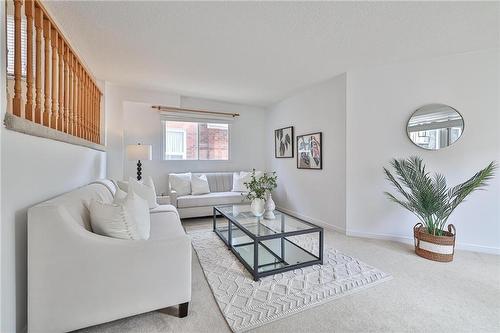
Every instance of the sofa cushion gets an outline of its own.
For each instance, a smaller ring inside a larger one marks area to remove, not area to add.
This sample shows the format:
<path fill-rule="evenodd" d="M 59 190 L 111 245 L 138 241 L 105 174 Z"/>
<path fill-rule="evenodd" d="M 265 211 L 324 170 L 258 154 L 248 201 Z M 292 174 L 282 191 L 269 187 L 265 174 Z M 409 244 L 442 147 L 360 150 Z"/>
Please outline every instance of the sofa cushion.
<path fill-rule="evenodd" d="M 196 173 L 193 175 L 200 175 L 205 174 L 207 178 L 209 185 L 210 192 L 226 192 L 231 191 L 232 187 L 232 172 L 214 172 L 210 173 Z"/>
<path fill-rule="evenodd" d="M 207 194 L 199 195 L 195 195 L 181 196 L 177 198 L 177 207 L 182 208 L 194 207 L 205 206 L 211 206 L 229 204 L 235 204 L 239 203 L 244 202 L 245 199 L 240 192 L 213 192 Z"/>

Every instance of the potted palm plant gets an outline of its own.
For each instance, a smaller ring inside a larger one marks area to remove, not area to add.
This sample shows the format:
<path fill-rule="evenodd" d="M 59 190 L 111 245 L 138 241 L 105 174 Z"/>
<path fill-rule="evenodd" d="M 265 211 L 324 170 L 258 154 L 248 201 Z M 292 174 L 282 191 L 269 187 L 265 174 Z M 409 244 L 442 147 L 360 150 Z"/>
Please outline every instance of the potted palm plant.
<path fill-rule="evenodd" d="M 414 226 L 415 251 L 417 255 L 432 260 L 446 262 L 453 260 L 456 233 L 453 224 L 447 224 L 450 216 L 460 203 L 474 191 L 487 185 L 488 181 L 492 179 L 497 166 L 495 162 L 491 162 L 488 166 L 478 172 L 464 183 L 448 188 L 445 176 L 436 173 L 432 176 L 427 172 L 422 159 L 416 155 L 406 159 L 393 159 L 390 164 L 395 171 L 396 177 L 387 168 L 383 168 L 387 179 L 401 196 L 399 198 L 388 192 L 383 192 L 390 200 L 400 205 L 414 214 L 419 218 L 420 222 Z"/>

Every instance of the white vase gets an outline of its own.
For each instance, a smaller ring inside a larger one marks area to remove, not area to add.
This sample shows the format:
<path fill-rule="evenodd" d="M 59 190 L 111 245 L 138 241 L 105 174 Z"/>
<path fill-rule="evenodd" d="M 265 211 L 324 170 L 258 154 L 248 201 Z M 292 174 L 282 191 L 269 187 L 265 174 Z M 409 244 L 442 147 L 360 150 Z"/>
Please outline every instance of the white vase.
<path fill-rule="evenodd" d="M 266 219 L 275 219 L 274 211 L 276 207 L 274 202 L 272 198 L 272 195 L 273 194 L 269 193 L 266 200 L 265 205 L 265 211 L 263 217 Z"/>
<path fill-rule="evenodd" d="M 261 217 L 264 213 L 265 210 L 264 205 L 265 207 L 265 202 L 263 199 L 257 198 L 255 199 L 253 199 L 251 203 L 251 210 L 253 214 L 257 217 Z"/>

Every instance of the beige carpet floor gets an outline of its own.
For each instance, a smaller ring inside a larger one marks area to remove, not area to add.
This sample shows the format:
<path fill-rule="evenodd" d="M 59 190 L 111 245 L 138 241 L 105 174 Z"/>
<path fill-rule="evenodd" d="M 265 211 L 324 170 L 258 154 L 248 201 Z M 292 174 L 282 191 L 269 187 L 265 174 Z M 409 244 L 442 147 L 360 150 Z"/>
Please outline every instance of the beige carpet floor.
<path fill-rule="evenodd" d="M 500 256 L 461 251 L 456 252 L 453 263 L 438 263 L 426 260 L 415 255 L 411 246 L 394 242 L 349 237 L 330 231 L 325 231 L 325 241 L 328 245 L 393 275 L 392 280 L 361 292 L 341 298 L 320 306 L 258 328 L 251 332 L 500 332 Z M 81 330 L 88 333 L 113 332 L 231 332 L 216 304 L 194 251 L 193 252 L 193 279 L 192 300 L 188 317 L 181 319 L 176 317 L 177 308 L 169 308 L 161 312 L 152 312 Z M 211 219 L 191 219 L 183 222 L 186 230 L 198 230 L 211 228 Z"/>

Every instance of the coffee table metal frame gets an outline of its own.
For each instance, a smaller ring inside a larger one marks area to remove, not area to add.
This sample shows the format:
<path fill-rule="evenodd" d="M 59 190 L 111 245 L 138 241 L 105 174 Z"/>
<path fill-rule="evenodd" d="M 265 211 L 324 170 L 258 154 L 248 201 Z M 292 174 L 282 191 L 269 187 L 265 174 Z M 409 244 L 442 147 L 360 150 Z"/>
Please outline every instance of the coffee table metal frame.
<path fill-rule="evenodd" d="M 258 236 L 246 229 L 244 225 L 240 224 L 234 217 L 226 215 L 220 208 L 225 207 L 231 207 L 234 205 L 226 205 L 222 206 L 215 206 L 213 209 L 213 230 L 251 274 L 256 282 L 262 277 L 317 264 L 323 264 L 323 243 L 324 235 L 323 228 L 278 210 L 282 214 L 287 215 L 311 227 L 310 229 L 299 230 L 286 232 L 276 232 L 273 234 Z M 262 241 L 281 238 L 281 253 L 284 254 L 284 242 L 287 241 L 317 259 L 296 264 L 287 264 L 284 259 L 262 243 Z M 288 239 L 286 237 L 301 235 L 312 233 L 319 233 L 319 257 Z M 259 253 L 258 248 L 259 244 L 272 254 L 278 261 L 286 264 L 287 266 L 266 271 L 259 272 L 259 268 L 268 265 L 277 264 L 275 262 L 258 266 Z M 249 245 L 253 243 L 254 250 L 253 259 L 253 269 L 241 256 L 235 248 L 236 247 Z M 240 244 L 232 245 L 232 224 L 252 239 L 252 242 Z M 216 223 L 218 215 L 221 215 L 228 220 L 227 231 L 227 239 L 219 230 Z M 285 221 L 282 220 L 282 229 L 283 231 Z M 262 226 L 267 228 L 264 224 Z"/>

